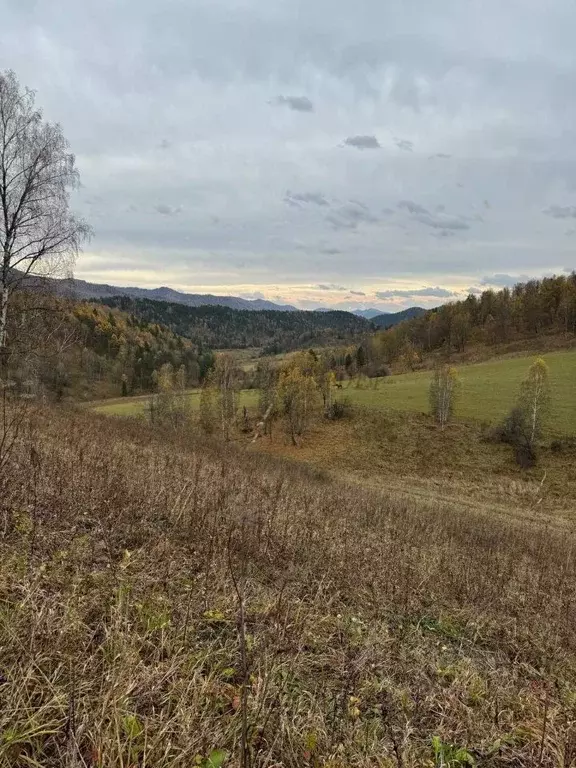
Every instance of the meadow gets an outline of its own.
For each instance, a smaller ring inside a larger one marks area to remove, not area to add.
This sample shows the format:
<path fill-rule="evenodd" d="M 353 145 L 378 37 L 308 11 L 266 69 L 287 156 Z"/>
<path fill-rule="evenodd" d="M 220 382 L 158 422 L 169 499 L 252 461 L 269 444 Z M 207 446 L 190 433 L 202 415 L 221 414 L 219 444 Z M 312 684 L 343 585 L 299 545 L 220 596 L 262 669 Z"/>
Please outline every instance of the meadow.
<path fill-rule="evenodd" d="M 481 363 L 456 366 L 461 383 L 461 394 L 455 410 L 456 419 L 482 421 L 493 423 L 506 415 L 516 400 L 521 383 L 536 355 L 495 359 Z M 378 389 L 356 389 L 353 385 L 346 390 L 352 402 L 370 407 L 386 407 L 401 411 L 428 412 L 428 394 L 431 375 L 430 370 L 389 377 L 380 381 Z M 563 351 L 541 355 L 548 365 L 552 395 L 551 413 L 548 422 L 550 429 L 561 434 L 574 434 L 576 430 L 576 351 Z"/>
<path fill-rule="evenodd" d="M 7 768 L 191 768 L 452 768 L 475 765 L 484 768 L 569 768 L 576 759 L 575 533 L 568 521 L 529 519 L 455 506 L 431 499 L 409 499 L 392 489 L 363 489 L 333 480 L 315 468 L 153 427 L 142 420 L 112 420 L 85 410 L 28 408 L 12 441 L 1 450 L 0 491 L 0 765 Z"/>
<path fill-rule="evenodd" d="M 496 422 L 508 412 L 516 400 L 520 385 L 534 359 L 534 354 L 516 357 L 501 358 L 475 364 L 462 365 L 457 368 L 461 382 L 461 395 L 456 408 L 456 418 L 463 421 Z M 420 413 L 428 411 L 428 394 L 431 371 L 419 371 L 365 382 L 359 385 L 355 382 L 345 382 L 342 391 L 351 403 L 373 409 L 388 409 Z M 543 355 L 549 367 L 552 392 L 552 404 L 548 425 L 551 433 L 566 434 L 576 434 L 576 351 L 561 351 Z M 94 409 L 107 415 L 136 416 L 145 414 L 147 398 L 137 397 L 99 403 Z M 258 393 L 253 390 L 245 390 L 241 393 L 240 405 L 251 409 L 257 404 Z M 199 390 L 191 390 L 184 395 L 189 398 L 191 407 L 196 409 L 199 404 Z"/>

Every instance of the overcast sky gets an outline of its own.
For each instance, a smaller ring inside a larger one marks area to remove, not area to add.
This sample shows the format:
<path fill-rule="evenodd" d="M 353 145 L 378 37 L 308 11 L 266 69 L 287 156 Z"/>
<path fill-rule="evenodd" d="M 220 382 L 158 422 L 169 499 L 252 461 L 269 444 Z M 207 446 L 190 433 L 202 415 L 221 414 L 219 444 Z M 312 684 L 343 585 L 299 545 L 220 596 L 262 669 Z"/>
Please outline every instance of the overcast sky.
<path fill-rule="evenodd" d="M 576 4 L 571 0 L 219 0 L 0 0 L 0 69 L 14 68 L 22 83 L 34 89 L 48 119 L 60 121 L 75 153 L 84 185 L 73 205 L 92 225 L 96 234 L 77 263 L 76 276 L 92 281 L 268 298 L 305 307 L 323 306 L 399 308 L 415 304 L 428 307 L 469 291 L 572 268 L 576 265 Z"/>

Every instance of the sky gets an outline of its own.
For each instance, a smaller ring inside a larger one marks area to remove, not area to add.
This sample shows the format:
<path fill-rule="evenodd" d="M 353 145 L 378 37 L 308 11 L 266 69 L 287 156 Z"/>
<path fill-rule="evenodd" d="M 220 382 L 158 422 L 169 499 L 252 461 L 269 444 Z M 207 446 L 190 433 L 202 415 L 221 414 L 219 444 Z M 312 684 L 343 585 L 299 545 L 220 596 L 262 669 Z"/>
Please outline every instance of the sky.
<path fill-rule="evenodd" d="M 569 271 L 576 266 L 576 4 L 571 0 L 265 0 L 129 0 L 0 0 L 0 69 L 14 69 L 22 84 L 34 89 L 47 119 L 61 123 L 77 160 L 83 186 L 72 198 L 73 209 L 90 223 L 95 233 L 76 263 L 76 276 L 91 281 L 268 299 L 301 307 L 377 308 L 392 311 L 417 304 L 427 307 L 534 276 Z"/>

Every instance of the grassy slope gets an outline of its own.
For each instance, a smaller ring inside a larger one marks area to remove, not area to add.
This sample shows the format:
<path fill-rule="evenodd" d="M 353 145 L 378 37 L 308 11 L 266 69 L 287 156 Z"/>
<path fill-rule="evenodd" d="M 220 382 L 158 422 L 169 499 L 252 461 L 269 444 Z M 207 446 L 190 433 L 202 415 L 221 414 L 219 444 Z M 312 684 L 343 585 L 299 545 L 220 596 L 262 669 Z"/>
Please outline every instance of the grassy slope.
<path fill-rule="evenodd" d="M 463 420 L 496 421 L 508 412 L 516 399 L 519 386 L 535 356 L 513 357 L 460 367 L 459 372 L 462 383 L 462 395 L 456 411 L 456 417 Z M 353 384 L 345 387 L 343 391 L 352 403 L 372 408 L 394 409 L 400 411 L 426 412 L 428 408 L 428 391 L 431 372 L 426 371 L 389 377 L 383 380 L 372 380 L 367 389 L 359 389 Z M 544 357 L 550 369 L 553 398 L 550 426 L 555 433 L 576 434 L 576 351 L 548 353 Z M 144 412 L 147 398 L 132 398 L 99 404 L 96 410 L 111 415 L 135 416 Z M 257 393 L 245 390 L 242 394 L 241 404 L 250 407 L 256 404 Z M 198 391 L 189 394 L 192 407 L 197 407 L 199 400 Z"/>
<path fill-rule="evenodd" d="M 460 366 L 458 370 L 462 385 L 461 397 L 456 409 L 456 417 L 463 420 L 473 420 L 493 422 L 503 417 L 514 403 L 521 383 L 534 359 L 534 355 L 493 360 L 472 365 Z M 424 412 L 428 411 L 428 394 L 431 372 L 425 371 L 390 377 L 382 382 L 377 390 L 359 390 L 352 387 L 346 391 L 353 402 L 370 407 L 382 406 L 394 409 Z M 576 434 L 576 351 L 550 353 L 543 356 L 549 366 L 553 400 L 549 426 L 558 433 Z"/>
<path fill-rule="evenodd" d="M 256 768 L 434 768 L 451 765 L 449 747 L 432 750 L 432 737 L 468 750 L 482 768 L 568 768 L 576 758 L 575 698 L 576 674 L 575 530 L 481 514 L 383 491 L 371 492 L 332 482 L 271 458 L 154 432 L 145 424 L 59 410 L 32 411 L 1 474 L 0 596 L 0 763 L 3 767 L 178 768 L 211 764 L 205 759 L 213 748 L 227 750 L 226 768 L 239 768 L 244 721 L 248 764 Z M 246 655 L 242 654 L 241 615 L 245 615 Z"/>
<path fill-rule="evenodd" d="M 362 486 L 392 490 L 411 499 L 451 505 L 461 512 L 482 511 L 489 515 L 520 518 L 523 522 L 546 519 L 550 525 L 573 525 L 576 521 L 576 451 L 567 449 L 562 453 L 554 453 L 547 442 L 542 446 L 537 466 L 527 472 L 518 468 L 511 447 L 485 442 L 479 424 L 455 422 L 441 432 L 428 416 L 390 411 L 358 410 L 352 418 L 334 422 L 319 421 L 306 435 L 299 447 L 293 448 L 279 426 L 274 431 L 272 439 L 262 439 L 253 447 L 257 450 L 303 462 L 327 471 L 336 478 L 345 478 Z"/>

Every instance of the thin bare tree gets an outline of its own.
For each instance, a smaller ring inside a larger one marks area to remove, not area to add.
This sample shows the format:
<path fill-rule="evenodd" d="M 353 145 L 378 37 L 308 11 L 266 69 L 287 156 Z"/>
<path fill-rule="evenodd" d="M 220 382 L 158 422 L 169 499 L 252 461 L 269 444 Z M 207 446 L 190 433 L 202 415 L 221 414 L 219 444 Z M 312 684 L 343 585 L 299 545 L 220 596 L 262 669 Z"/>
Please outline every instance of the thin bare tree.
<path fill-rule="evenodd" d="M 31 276 L 55 274 L 72 265 L 82 243 L 90 234 L 89 226 L 69 211 L 69 192 L 80 183 L 74 157 L 59 125 L 44 121 L 42 113 L 35 105 L 34 91 L 21 87 L 13 71 L 0 73 L 0 367 L 5 358 L 7 345 L 7 322 L 11 297 Z"/>
<path fill-rule="evenodd" d="M 456 370 L 447 365 L 440 365 L 435 368 L 430 384 L 429 395 L 431 412 L 442 429 L 443 430 L 453 414 L 455 403 L 460 390 L 460 384 Z"/>

